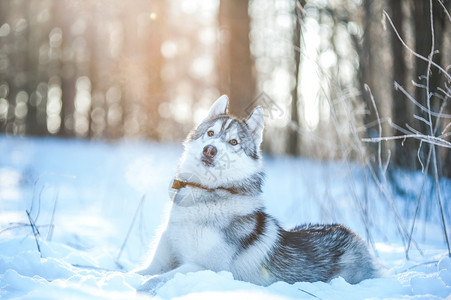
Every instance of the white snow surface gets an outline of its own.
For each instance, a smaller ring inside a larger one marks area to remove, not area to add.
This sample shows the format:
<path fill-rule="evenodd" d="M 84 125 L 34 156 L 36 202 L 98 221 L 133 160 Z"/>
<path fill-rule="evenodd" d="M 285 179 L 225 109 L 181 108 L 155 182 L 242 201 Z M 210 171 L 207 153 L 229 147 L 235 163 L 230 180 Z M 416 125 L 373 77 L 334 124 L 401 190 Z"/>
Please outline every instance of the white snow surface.
<path fill-rule="evenodd" d="M 148 278 L 131 272 L 145 264 L 150 246 L 166 216 L 170 204 L 168 190 L 183 149 L 181 145 L 138 141 L 96 142 L 68 139 L 0 137 L 0 299 L 140 299 L 151 298 L 149 294 L 135 292 L 136 288 Z M 264 194 L 268 212 L 277 218 L 286 229 L 302 223 L 343 223 L 369 241 L 370 248 L 384 268 L 386 276 L 351 285 L 340 277 L 328 282 L 302 282 L 291 284 L 280 282 L 264 287 L 232 279 L 232 274 L 225 271 L 217 273 L 208 270 L 185 274 L 178 274 L 159 289 L 155 297 L 163 299 L 434 299 L 451 298 L 451 260 L 448 256 L 434 191 L 429 179 L 424 194 L 425 203 L 420 208 L 413 236 L 417 244 L 410 247 L 408 261 L 391 204 L 360 165 L 343 162 L 322 162 L 297 158 L 264 156 L 266 175 Z M 406 205 L 407 201 L 415 202 L 423 174 L 419 173 L 399 173 L 398 180 L 413 194 L 399 196 L 394 193 L 393 200 L 406 230 L 410 230 L 416 205 Z M 447 225 L 449 224 L 451 183 L 442 179 L 441 189 Z M 362 206 L 368 216 L 369 236 L 362 217 Z M 30 225 L 30 218 L 37 228 L 36 237 Z"/>

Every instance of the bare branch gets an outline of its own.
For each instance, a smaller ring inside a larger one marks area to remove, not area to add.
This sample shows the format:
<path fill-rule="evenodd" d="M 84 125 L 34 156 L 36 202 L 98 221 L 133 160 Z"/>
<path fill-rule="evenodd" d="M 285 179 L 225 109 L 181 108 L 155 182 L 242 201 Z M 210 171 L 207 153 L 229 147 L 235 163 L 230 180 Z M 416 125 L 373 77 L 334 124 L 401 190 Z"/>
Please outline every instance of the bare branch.
<path fill-rule="evenodd" d="M 37 248 L 40 254 L 41 259 L 42 258 L 42 254 L 38 240 L 37 236 L 39 235 L 39 231 L 31 217 L 27 209 L 26 211 L 26 215 L 27 214 L 30 225 L 32 229 L 32 231 L 34 235 Z"/>
<path fill-rule="evenodd" d="M 438 0 L 437 1 L 442 7 L 445 13 L 448 17 L 448 18 L 451 23 L 451 16 L 444 5 L 443 5 L 442 1 Z"/>
<path fill-rule="evenodd" d="M 376 114 L 376 118 L 378 122 L 378 129 L 379 137 L 383 136 L 382 135 L 382 128 L 378 111 L 373 95 L 370 88 L 366 83 L 364 86 L 365 90 L 369 93 L 372 104 Z M 382 166 L 381 147 L 381 143 L 379 143 L 378 146 L 378 160 L 379 168 L 381 171 L 383 170 Z"/>
<path fill-rule="evenodd" d="M 441 71 L 448 79 L 449 80 L 451 80 L 451 75 L 448 74 L 441 66 L 429 59 L 419 54 L 410 48 L 405 42 L 402 38 L 397 30 L 394 25 L 391 19 L 386 11 L 383 11 L 384 15 L 386 16 L 390 23 L 398 38 L 405 48 L 409 50 L 413 55 L 427 62 L 429 62 L 435 67 Z"/>
<path fill-rule="evenodd" d="M 392 136 L 376 138 L 363 138 L 362 141 L 366 142 L 377 143 L 382 141 L 397 140 L 401 139 L 412 138 L 426 142 L 435 145 L 447 148 L 451 148 L 451 142 L 449 142 L 445 140 L 438 137 L 421 134 L 407 134 L 409 135 L 396 136 Z"/>
<path fill-rule="evenodd" d="M 404 95 L 418 107 L 425 112 L 430 114 L 435 117 L 447 118 L 451 118 L 451 116 L 450 114 L 446 114 L 434 112 L 427 108 L 422 105 L 413 98 L 403 87 L 396 82 L 395 83 L 395 88 L 400 90 Z"/>
<path fill-rule="evenodd" d="M 129 228 L 126 236 L 116 259 L 116 263 L 121 269 L 123 268 L 121 264 L 119 264 L 119 260 L 126 245 L 130 234 L 135 222 L 138 215 L 138 213 L 141 209 L 144 203 L 145 199 L 145 195 L 143 195 L 141 200 L 136 210 L 133 218 Z"/>
<path fill-rule="evenodd" d="M 430 124 L 431 123 L 424 118 L 419 116 L 418 117 L 415 113 L 413 116 L 415 120 L 416 119 L 425 123 L 425 124 L 429 126 Z"/>
<path fill-rule="evenodd" d="M 443 135 L 440 137 L 444 137 L 445 136 L 445 132 L 450 128 L 451 128 L 451 122 L 449 122 L 442 131 L 441 134 Z M 446 135 L 448 135 L 447 133 Z"/>
<path fill-rule="evenodd" d="M 54 226 L 54 220 L 56 209 L 57 204 L 58 200 L 58 193 L 55 199 L 52 213 L 51 220 L 46 240 L 50 242 L 53 236 Z"/>

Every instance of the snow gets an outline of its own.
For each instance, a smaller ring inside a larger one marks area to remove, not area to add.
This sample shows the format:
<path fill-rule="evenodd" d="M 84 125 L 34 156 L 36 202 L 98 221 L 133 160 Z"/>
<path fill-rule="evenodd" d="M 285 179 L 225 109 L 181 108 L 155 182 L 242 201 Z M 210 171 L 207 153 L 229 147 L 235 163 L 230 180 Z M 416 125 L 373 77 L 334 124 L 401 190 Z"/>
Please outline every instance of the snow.
<path fill-rule="evenodd" d="M 131 272 L 144 264 L 153 238 L 166 215 L 169 203 L 168 188 L 183 149 L 179 144 L 160 144 L 151 142 L 123 141 L 113 143 L 72 140 L 25 138 L 0 136 L 0 299 L 146 299 L 152 296 L 134 291 L 147 277 Z M 235 280 L 231 273 L 225 271 L 216 273 L 208 270 L 185 274 L 178 274 L 159 289 L 156 297 L 163 299 L 436 299 L 451 298 L 451 263 L 444 240 L 437 207 L 431 204 L 426 213 L 420 212 L 413 235 L 423 255 L 412 244 L 407 261 L 393 212 L 377 187 L 372 185 L 363 188 L 366 174 L 358 165 L 348 165 L 343 162 L 322 162 L 296 158 L 265 156 L 264 161 L 267 175 L 264 195 L 269 213 L 278 218 L 286 228 L 308 222 L 343 223 L 366 239 L 368 238 L 357 201 L 367 195 L 371 238 L 373 242 L 370 247 L 386 270 L 386 277 L 367 280 L 355 285 L 349 284 L 340 277 L 328 282 L 301 282 L 293 284 L 278 282 L 266 287 Z M 407 174 L 401 173 L 402 185 L 410 189 L 414 195 L 421 183 L 422 173 Z M 413 208 L 395 194 L 396 204 L 409 230 Z M 442 194 L 446 215 L 450 215 L 450 208 L 446 199 L 450 199 L 450 181 L 443 181 Z M 39 252 L 26 210 L 38 228 Z M 425 196 L 433 198 L 435 194 L 432 190 Z"/>

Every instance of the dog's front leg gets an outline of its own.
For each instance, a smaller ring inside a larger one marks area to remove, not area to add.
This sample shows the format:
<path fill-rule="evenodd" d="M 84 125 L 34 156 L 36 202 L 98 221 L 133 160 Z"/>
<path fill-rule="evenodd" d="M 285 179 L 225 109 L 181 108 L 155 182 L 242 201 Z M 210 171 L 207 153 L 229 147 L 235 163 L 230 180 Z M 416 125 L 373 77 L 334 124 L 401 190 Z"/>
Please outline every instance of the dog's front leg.
<path fill-rule="evenodd" d="M 138 289 L 139 292 L 148 292 L 155 295 L 157 290 L 162 286 L 169 280 L 173 278 L 176 273 L 180 273 L 185 274 L 190 272 L 194 272 L 199 271 L 205 269 L 200 266 L 192 263 L 188 263 L 180 266 L 169 272 L 151 277 L 151 278 L 143 283 Z"/>
<path fill-rule="evenodd" d="M 154 254 L 150 263 L 146 268 L 134 271 L 136 273 L 143 275 L 155 275 L 164 273 L 169 271 L 177 267 L 178 263 L 173 253 L 172 248 L 170 244 L 167 232 L 165 231 L 161 236 L 156 248 Z"/>

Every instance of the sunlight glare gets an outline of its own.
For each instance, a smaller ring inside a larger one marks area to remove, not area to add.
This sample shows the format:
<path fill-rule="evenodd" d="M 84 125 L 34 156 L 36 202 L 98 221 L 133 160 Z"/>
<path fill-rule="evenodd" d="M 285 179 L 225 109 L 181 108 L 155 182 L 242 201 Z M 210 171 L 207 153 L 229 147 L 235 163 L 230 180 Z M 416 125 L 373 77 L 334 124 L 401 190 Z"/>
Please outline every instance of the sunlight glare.
<path fill-rule="evenodd" d="M 183 94 L 179 94 L 174 100 L 171 104 L 170 107 L 172 114 L 172 115 L 177 122 L 182 124 L 187 123 L 191 121 L 191 106 L 192 100 L 190 96 Z"/>
<path fill-rule="evenodd" d="M 61 124 L 61 119 L 60 115 L 62 107 L 62 92 L 61 87 L 59 84 L 59 78 L 54 77 L 50 79 L 49 83 L 48 98 L 46 106 L 47 120 L 47 128 L 50 134 L 55 134 L 59 131 Z"/>
<path fill-rule="evenodd" d="M 176 43 L 171 40 L 167 40 L 162 43 L 161 48 L 160 50 L 162 55 L 166 58 L 171 59 L 169 58 L 173 58 L 177 55 L 178 51 Z"/>
<path fill-rule="evenodd" d="M 0 98 L 0 121 L 3 121 L 7 119 L 7 116 L 9 104 L 7 100 L 4 98 Z"/>

